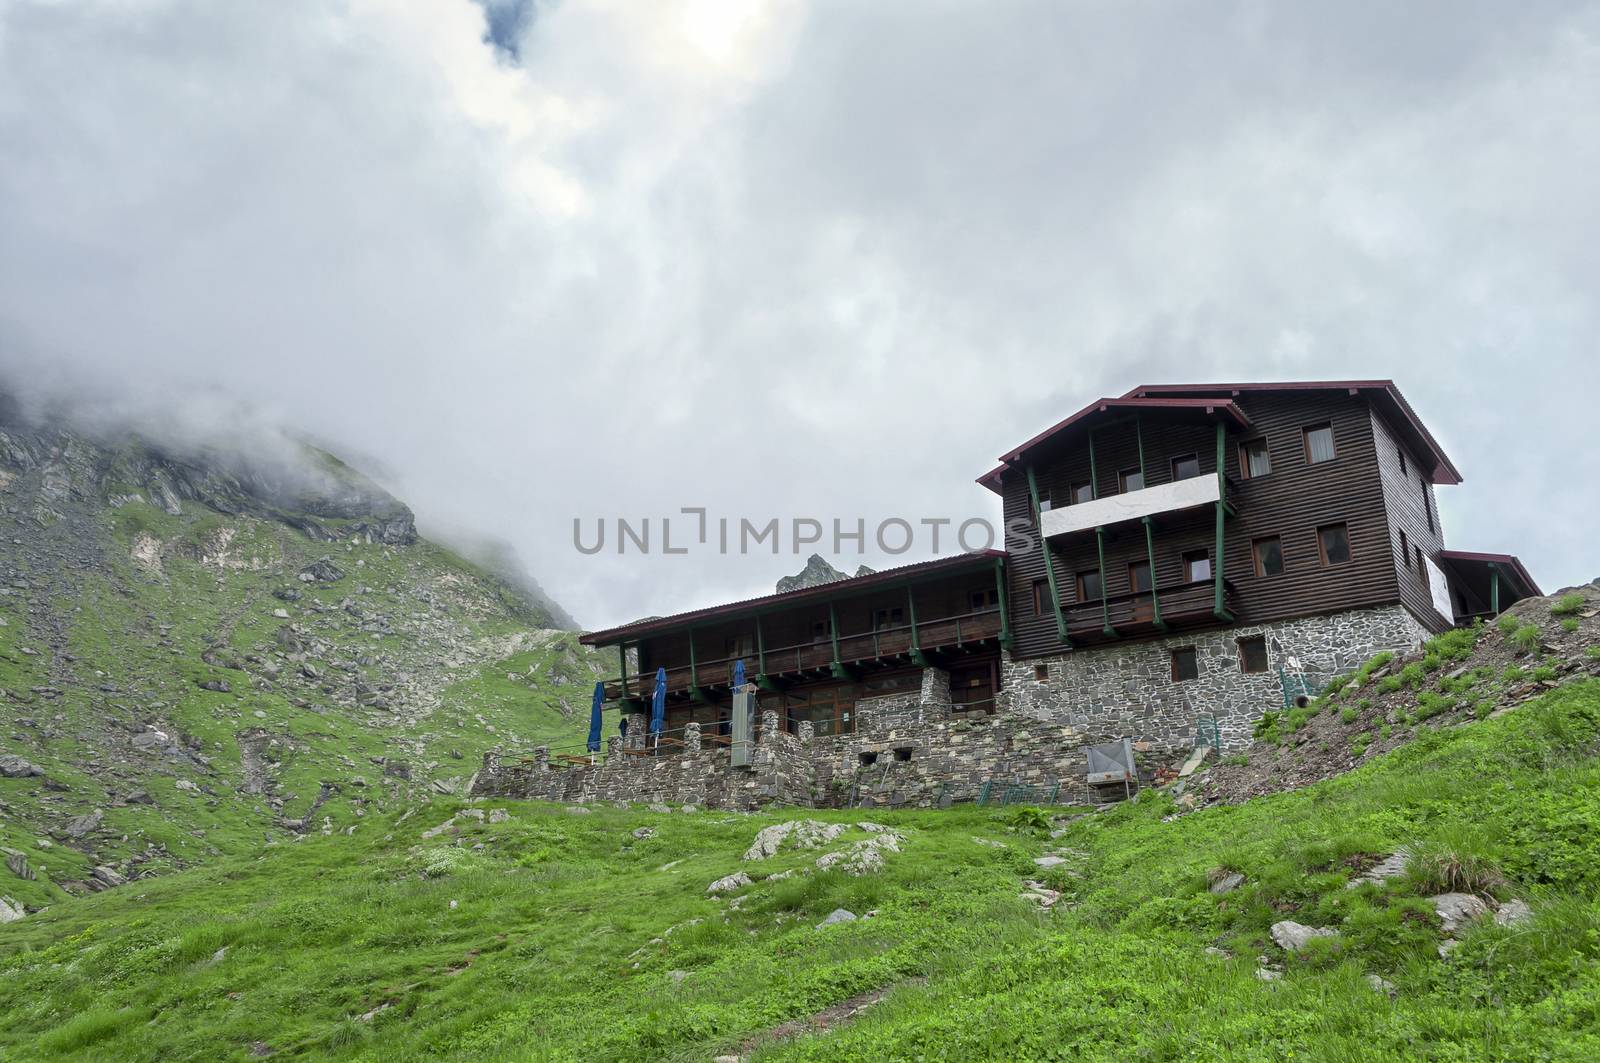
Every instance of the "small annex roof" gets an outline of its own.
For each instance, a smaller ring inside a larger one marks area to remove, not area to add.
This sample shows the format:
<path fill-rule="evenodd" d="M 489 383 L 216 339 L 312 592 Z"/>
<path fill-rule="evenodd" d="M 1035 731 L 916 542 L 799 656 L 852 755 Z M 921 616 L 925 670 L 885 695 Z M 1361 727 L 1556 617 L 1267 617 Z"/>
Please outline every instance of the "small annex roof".
<path fill-rule="evenodd" d="M 647 620 L 580 635 L 580 643 L 593 646 L 613 645 L 711 620 L 723 620 L 763 613 L 813 601 L 826 601 L 905 583 L 989 567 L 1006 556 L 1004 551 L 990 549 L 934 559 L 808 587 Z"/>
<path fill-rule="evenodd" d="M 1517 556 L 1511 554 L 1452 550 L 1439 550 L 1435 556 L 1438 561 L 1449 567 L 1461 566 L 1472 567 L 1493 565 L 1498 567 L 1502 574 L 1510 578 L 1516 591 L 1523 597 L 1543 597 L 1542 591 Z"/>

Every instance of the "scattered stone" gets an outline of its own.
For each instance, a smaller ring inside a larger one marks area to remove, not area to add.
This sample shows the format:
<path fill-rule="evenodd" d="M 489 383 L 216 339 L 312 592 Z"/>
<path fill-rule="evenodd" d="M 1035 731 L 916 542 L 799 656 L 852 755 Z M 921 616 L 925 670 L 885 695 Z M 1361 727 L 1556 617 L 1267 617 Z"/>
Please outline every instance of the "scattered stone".
<path fill-rule="evenodd" d="M 1219 895 L 1231 892 L 1244 883 L 1245 877 L 1242 873 L 1234 872 L 1229 873 L 1225 872 L 1213 877 L 1209 887 L 1211 893 Z"/>
<path fill-rule="evenodd" d="M 1411 854 L 1407 848 L 1402 847 L 1369 869 L 1365 873 L 1348 883 L 1348 889 L 1364 884 L 1380 885 L 1389 880 L 1403 875 L 1407 868 Z"/>
<path fill-rule="evenodd" d="M 1364 976 L 1366 982 L 1374 991 L 1388 995 L 1392 998 L 1395 994 L 1395 985 L 1378 975 L 1370 973 Z"/>
<path fill-rule="evenodd" d="M 1440 920 L 1442 930 L 1447 934 L 1489 913 L 1488 906 L 1479 898 L 1471 894 L 1459 893 L 1447 893 L 1429 897 Z"/>
<path fill-rule="evenodd" d="M 795 820 L 772 825 L 762 829 L 742 857 L 746 861 L 763 860 L 775 855 L 786 841 L 792 840 L 793 847 L 801 849 L 815 849 L 827 844 L 839 837 L 848 827 L 843 824 L 828 824 L 813 820 Z"/>
<path fill-rule="evenodd" d="M 856 921 L 858 917 L 851 911 L 840 908 L 833 911 L 820 923 L 816 925 L 817 929 L 832 925 Z"/>
<path fill-rule="evenodd" d="M 27 914 L 22 904 L 14 899 L 6 896 L 0 896 L 0 924 L 10 923 L 24 918 Z"/>
<path fill-rule="evenodd" d="M 24 880 L 36 880 L 36 875 L 24 853 L 11 849 L 3 849 L 6 859 L 6 865 L 12 874 Z"/>
<path fill-rule="evenodd" d="M 495 824 L 507 822 L 510 818 L 508 811 L 502 808 L 498 808 L 490 811 L 488 821 L 491 824 Z"/>
<path fill-rule="evenodd" d="M 645 840 L 654 837 L 656 833 L 654 829 L 648 826 L 644 826 L 638 828 L 631 832 L 633 838 L 640 840 Z"/>
<path fill-rule="evenodd" d="M 199 792 L 199 787 L 194 783 L 187 779 L 177 779 L 174 785 L 178 790 L 186 792 Z"/>
<path fill-rule="evenodd" d="M 591 810 L 585 806 L 577 805 L 566 807 L 567 813 L 571 815 L 587 815 L 591 814 Z"/>
<path fill-rule="evenodd" d="M 485 810 L 478 808 L 464 809 L 457 813 L 457 817 L 473 819 L 481 823 L 485 820 Z"/>
<path fill-rule="evenodd" d="M 1271 968 L 1263 967 L 1258 967 L 1255 972 L 1255 977 L 1259 980 L 1265 982 L 1272 982 L 1280 980 L 1283 976 L 1282 972 Z"/>
<path fill-rule="evenodd" d="M 99 828 L 103 822 L 104 814 L 102 810 L 97 808 L 90 813 L 78 816 L 69 821 L 64 829 L 66 834 L 72 839 L 80 839 Z"/>
<path fill-rule="evenodd" d="M 744 872 L 740 871 L 717 880 L 707 887 L 707 893 L 719 895 L 732 892 L 752 884 L 751 878 Z"/>
<path fill-rule="evenodd" d="M 1437 952 L 1440 959 L 1446 959 L 1459 947 L 1460 942 L 1452 937 L 1443 941 L 1437 948 Z"/>
<path fill-rule="evenodd" d="M 110 888 L 125 885 L 127 881 L 126 877 L 114 869 L 105 865 L 94 867 L 91 878 L 105 888 Z"/>
<path fill-rule="evenodd" d="M 271 1047 L 264 1042 L 258 1041 L 252 1043 L 250 1051 L 252 1056 L 263 1057 L 271 1055 L 273 1051 Z"/>
<path fill-rule="evenodd" d="M 987 847 L 999 849 L 1003 849 L 1008 848 L 1006 844 L 999 841 L 973 836 L 971 840 L 976 844 Z"/>
<path fill-rule="evenodd" d="M 1512 926 L 1524 923 L 1532 919 L 1533 912 L 1530 906 L 1520 899 L 1513 899 L 1500 906 L 1494 917 L 1495 924 L 1501 926 Z"/>
<path fill-rule="evenodd" d="M 1045 855 L 1047 856 L 1036 857 L 1033 861 L 1038 867 L 1047 869 L 1063 865 L 1069 862 L 1065 858 L 1055 855 Z"/>
<path fill-rule="evenodd" d="M 898 852 L 902 836 L 895 832 L 887 831 L 863 841 L 857 842 L 840 851 L 825 854 L 817 859 L 814 866 L 820 870 L 836 868 L 851 876 L 859 876 L 881 871 L 885 863 L 885 852 Z"/>
<path fill-rule="evenodd" d="M 1270 933 L 1274 941 L 1286 951 L 1298 953 L 1303 950 L 1313 938 L 1338 937 L 1338 933 L 1335 929 L 1306 926 L 1286 919 L 1272 925 Z"/>
<path fill-rule="evenodd" d="M 0 775 L 9 778 L 40 777 L 45 774 L 42 769 L 18 755 L 12 754 L 2 754 L 0 758 Z"/>
<path fill-rule="evenodd" d="M 669 979 L 676 983 L 680 983 L 688 977 L 688 972 L 681 970 L 670 970 L 668 974 Z"/>
<path fill-rule="evenodd" d="M 650 812 L 660 814 L 666 814 L 672 812 L 671 807 L 663 803 L 657 802 L 648 805 L 647 807 Z"/>
<path fill-rule="evenodd" d="M 215 679 L 198 682 L 199 687 L 204 690 L 212 692 L 225 693 L 231 693 L 231 686 L 226 680 Z"/>
<path fill-rule="evenodd" d="M 1230 958 L 1232 954 L 1225 950 L 1215 946 L 1207 946 L 1204 950 L 1205 954 L 1211 956 L 1219 958 Z"/>

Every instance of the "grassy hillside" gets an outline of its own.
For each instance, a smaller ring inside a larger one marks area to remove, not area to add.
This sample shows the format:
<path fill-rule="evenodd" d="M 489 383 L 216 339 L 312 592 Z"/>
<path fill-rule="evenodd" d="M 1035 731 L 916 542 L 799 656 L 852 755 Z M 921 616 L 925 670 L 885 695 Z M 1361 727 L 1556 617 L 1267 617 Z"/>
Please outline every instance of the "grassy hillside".
<path fill-rule="evenodd" d="M 742 861 L 758 829 L 792 817 L 780 811 L 752 816 L 494 802 L 401 812 L 372 809 L 353 838 L 314 836 L 66 904 L 0 930 L 0 1059 L 241 1060 L 264 1054 L 338 1060 L 708 1060 L 725 1053 L 761 1060 L 1591 1059 L 1600 1057 L 1600 760 L 1600 680 L 1581 677 L 1495 717 L 1420 731 L 1414 741 L 1311 788 L 1185 813 L 1163 792 L 1102 812 L 967 809 L 872 814 L 903 837 L 880 872 L 857 877 L 816 867 L 817 856 L 871 842 L 859 812 L 805 813 L 850 828 L 819 848 Z M 1488 917 L 1455 932 L 1452 952 L 1429 896 L 1448 887 L 1532 905 L 1532 921 L 1501 927 Z M 1339 932 L 1291 955 L 1272 942 L 1268 928 L 1284 918 Z M 1402 845 L 1413 852 L 1408 872 L 1380 883 L 1351 884 Z M 1022 894 L 1033 878 L 1063 895 L 1050 913 Z M 743 869 L 754 881 L 720 897 L 707 894 L 710 882 Z M 837 907 L 871 918 L 816 928 Z M 1232 873 L 1243 881 L 1225 893 L 1210 888 Z M 1054 854 L 1061 862 L 1042 872 L 1034 859 Z"/>
<path fill-rule="evenodd" d="M 571 633 L 540 626 L 547 618 L 498 576 L 414 535 L 408 511 L 362 480 L 323 489 L 349 517 L 292 512 L 281 494 L 263 515 L 244 512 L 238 486 L 207 487 L 212 504 L 124 479 L 135 459 L 70 437 L 64 445 L 13 434 L 0 461 L 0 512 L 13 516 L 14 528 L 0 539 L 0 753 L 32 766 L 19 777 L 0 777 L 0 846 L 22 855 L 34 877 L 19 878 L 0 867 L 0 893 L 35 909 L 96 886 L 93 868 L 134 880 L 226 855 L 248 855 L 302 833 L 361 834 L 390 811 L 463 791 L 485 748 L 581 739 L 596 662 Z M 159 487 L 178 475 L 159 463 L 144 476 Z"/>

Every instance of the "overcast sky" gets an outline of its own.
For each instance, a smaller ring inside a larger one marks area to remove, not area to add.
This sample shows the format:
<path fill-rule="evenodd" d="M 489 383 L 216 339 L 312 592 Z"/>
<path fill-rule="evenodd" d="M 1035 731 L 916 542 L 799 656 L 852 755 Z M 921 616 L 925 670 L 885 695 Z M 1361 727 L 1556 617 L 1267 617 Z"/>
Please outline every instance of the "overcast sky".
<path fill-rule="evenodd" d="M 706 505 L 714 517 L 999 517 L 995 499 L 972 482 L 999 454 L 1093 398 L 1149 381 L 1394 377 L 1467 478 L 1438 496 L 1452 547 L 1518 552 L 1547 589 L 1600 575 L 1596 393 L 1600 383 L 1600 7 L 1577 3 L 1224 3 L 661 0 L 564 3 L 0 0 L 0 363 L 31 378 L 108 388 L 155 410 L 232 394 L 357 454 L 371 455 L 425 523 L 481 528 L 516 543 L 548 590 L 589 627 L 768 591 L 802 556 L 581 556 L 572 545 L 572 518 L 657 516 Z"/>

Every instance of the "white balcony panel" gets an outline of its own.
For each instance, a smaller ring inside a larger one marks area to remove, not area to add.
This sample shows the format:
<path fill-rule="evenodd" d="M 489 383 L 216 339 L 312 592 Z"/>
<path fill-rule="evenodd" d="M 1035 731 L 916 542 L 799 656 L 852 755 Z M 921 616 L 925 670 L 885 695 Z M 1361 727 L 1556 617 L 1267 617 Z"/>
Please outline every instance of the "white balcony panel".
<path fill-rule="evenodd" d="M 1041 531 L 1046 538 L 1166 513 L 1175 512 L 1217 502 L 1220 498 L 1220 485 L 1216 475 L 1203 475 L 1122 494 L 1117 494 L 1046 511 L 1041 514 Z"/>

